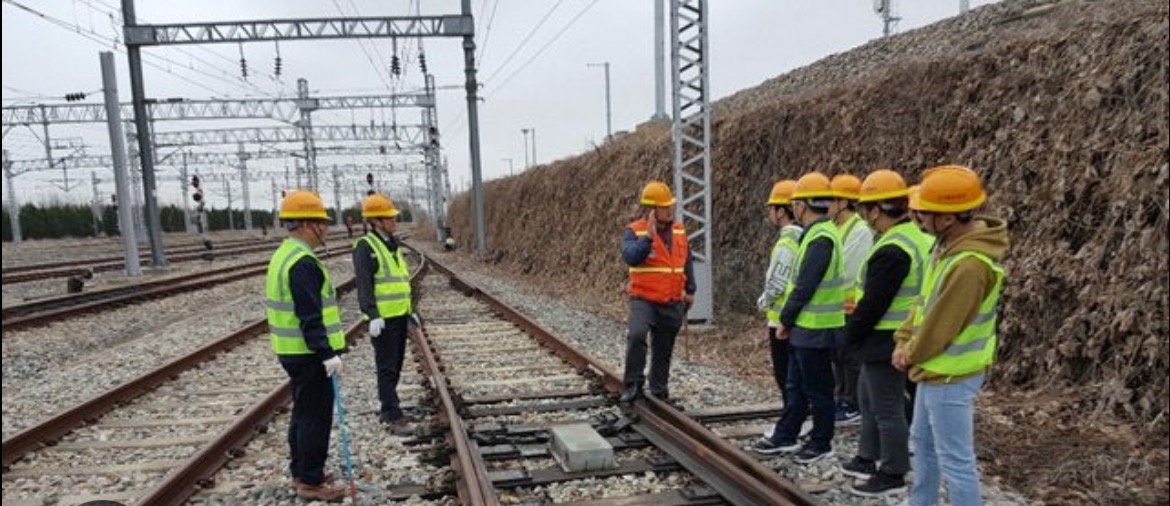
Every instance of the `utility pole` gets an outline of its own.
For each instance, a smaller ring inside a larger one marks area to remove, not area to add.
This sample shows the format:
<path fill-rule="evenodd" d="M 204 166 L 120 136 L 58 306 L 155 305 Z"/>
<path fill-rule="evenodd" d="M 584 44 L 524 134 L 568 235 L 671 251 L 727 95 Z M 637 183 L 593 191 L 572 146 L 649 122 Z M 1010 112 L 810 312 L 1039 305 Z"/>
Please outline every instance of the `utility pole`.
<path fill-rule="evenodd" d="M 98 185 L 99 181 L 96 175 L 96 171 L 91 171 L 92 196 L 91 203 L 91 212 L 93 219 L 94 237 L 99 237 L 100 235 L 101 229 L 99 225 L 100 221 L 99 204 L 100 206 L 100 198 Z"/>
<path fill-rule="evenodd" d="M 521 130 L 524 140 L 525 167 L 525 171 L 530 168 L 531 164 L 529 156 L 529 151 L 528 136 L 530 129 L 528 128 L 522 128 Z"/>
<path fill-rule="evenodd" d="M 536 147 L 537 143 L 536 138 L 536 130 L 533 126 L 531 129 L 532 143 L 532 164 L 533 166 L 537 165 L 537 154 Z"/>
<path fill-rule="evenodd" d="M 119 228 L 125 256 L 126 274 L 130 276 L 141 275 L 138 253 L 138 249 L 133 222 L 129 183 L 127 176 L 126 154 L 117 87 L 114 65 L 113 52 L 100 52 L 104 97 L 113 163 L 118 204 Z"/>
<path fill-rule="evenodd" d="M 298 125 L 302 131 L 306 165 L 308 176 L 309 189 L 313 191 L 319 191 L 317 170 L 311 116 L 311 112 L 317 109 L 316 101 L 309 99 L 309 91 L 306 78 L 297 79 L 298 107 L 300 111 L 300 118 Z"/>
<path fill-rule="evenodd" d="M 232 206 L 233 201 L 231 191 L 230 178 L 226 177 L 223 179 L 227 202 L 227 212 L 229 224 L 229 230 L 235 230 L 234 225 L 234 214 Z"/>
<path fill-rule="evenodd" d="M 240 175 L 242 188 L 242 192 L 244 212 L 244 222 L 245 230 L 250 232 L 252 229 L 252 223 L 249 188 L 249 179 L 247 165 L 247 161 L 250 157 L 244 148 L 243 143 L 238 143 L 238 158 L 240 166 Z"/>
<path fill-rule="evenodd" d="M 45 112 L 45 105 L 39 104 L 41 110 L 43 133 L 43 141 L 47 165 L 51 169 L 54 165 L 53 160 L 49 127 L 49 121 Z M 67 169 L 65 168 L 65 164 L 61 164 L 63 172 L 63 188 L 67 193 L 70 189 L 69 185 Z"/>
<path fill-rule="evenodd" d="M 502 161 L 507 161 L 509 165 L 509 175 L 514 175 L 514 171 L 513 160 L 512 158 L 503 158 Z"/>
<path fill-rule="evenodd" d="M 670 119 L 665 112 L 665 81 L 666 77 L 665 62 L 665 22 L 664 3 L 669 0 L 652 0 L 654 4 L 654 13 L 655 19 L 654 23 L 655 91 L 655 112 L 650 121 L 669 121 Z"/>
<path fill-rule="evenodd" d="M 6 182 L 6 186 L 8 197 L 7 211 L 9 216 L 12 233 L 12 239 L 14 244 L 19 244 L 23 241 L 20 220 L 20 206 L 17 200 L 14 182 L 14 176 L 8 150 L 4 148 L 3 152 L 3 165 Z"/>
<path fill-rule="evenodd" d="M 590 63 L 586 66 L 593 67 L 604 67 L 605 87 L 606 111 L 606 120 L 607 130 L 606 141 L 612 140 L 612 125 L 610 75 L 610 62 L 607 61 L 602 63 Z"/>
<path fill-rule="evenodd" d="M 335 164 L 333 165 L 332 170 L 333 191 L 334 197 L 334 201 L 336 209 L 335 224 L 340 226 L 343 222 L 342 216 L 342 206 L 340 192 L 340 172 Z"/>
<path fill-rule="evenodd" d="M 185 225 L 184 231 L 188 234 L 193 234 L 193 225 L 190 214 L 189 199 L 189 187 L 190 181 L 188 175 L 188 155 L 185 150 L 182 154 L 182 164 L 180 168 L 180 172 L 181 188 L 183 196 L 183 209 Z"/>
<path fill-rule="evenodd" d="M 276 179 L 273 175 L 271 178 L 271 189 L 272 211 L 272 226 L 274 233 L 279 224 L 279 220 L 278 216 L 279 204 Z M 286 180 L 287 178 L 287 165 L 286 167 Z"/>
<path fill-rule="evenodd" d="M 960 0 L 959 5 L 959 15 L 965 15 L 968 11 L 970 7 L 969 0 Z"/>
<path fill-rule="evenodd" d="M 144 80 L 141 57 L 141 47 L 136 44 L 126 44 L 126 49 L 130 74 L 131 92 L 142 172 L 145 203 L 145 225 L 152 252 L 152 263 L 156 268 L 168 265 L 161 237 L 161 216 L 157 205 L 154 166 L 154 151 L 147 122 L 148 117 L 145 99 Z M 124 23 L 124 32 L 129 33 L 137 28 L 134 0 L 121 0 Z M 111 105 L 107 103 L 107 115 Z M 117 110 L 117 102 L 112 105 Z"/>

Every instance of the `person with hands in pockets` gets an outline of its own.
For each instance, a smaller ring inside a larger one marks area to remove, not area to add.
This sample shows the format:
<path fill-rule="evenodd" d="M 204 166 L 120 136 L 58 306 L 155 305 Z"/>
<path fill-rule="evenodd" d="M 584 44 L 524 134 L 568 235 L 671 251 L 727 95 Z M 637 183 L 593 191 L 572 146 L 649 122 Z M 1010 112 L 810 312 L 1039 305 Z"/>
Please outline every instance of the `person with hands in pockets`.
<path fill-rule="evenodd" d="M 332 476 L 324 472 L 332 423 L 334 395 L 330 377 L 341 374 L 342 362 L 338 354 L 346 344 L 335 292 L 328 270 L 312 249 L 323 245 L 329 219 L 320 197 L 314 192 L 297 190 L 288 193 L 282 202 L 278 217 L 289 235 L 276 250 L 268 266 L 266 282 L 266 312 L 271 346 L 290 379 L 293 399 L 293 407 L 288 432 L 291 457 L 290 469 L 294 491 L 301 498 L 333 502 L 342 500 L 346 490 L 332 485 Z"/>
<path fill-rule="evenodd" d="M 416 321 L 412 316 L 411 289 L 409 282 L 409 268 L 403 256 L 400 245 L 394 235 L 399 212 L 390 199 L 375 192 L 368 196 L 362 203 L 362 217 L 371 227 L 370 231 L 355 241 L 352 254 L 359 304 L 364 319 L 368 320 L 368 331 L 375 353 L 375 363 L 380 410 L 379 419 L 395 435 L 410 435 L 409 420 L 401 409 L 397 389 L 404 361 L 405 349 L 409 325 Z"/>

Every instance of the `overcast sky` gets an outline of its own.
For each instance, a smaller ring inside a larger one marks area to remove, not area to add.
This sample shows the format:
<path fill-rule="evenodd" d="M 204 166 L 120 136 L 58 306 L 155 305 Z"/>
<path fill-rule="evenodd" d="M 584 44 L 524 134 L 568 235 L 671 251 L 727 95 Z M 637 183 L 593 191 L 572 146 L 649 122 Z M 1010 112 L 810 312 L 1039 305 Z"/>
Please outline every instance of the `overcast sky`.
<path fill-rule="evenodd" d="M 610 62 L 614 131 L 631 130 L 654 113 L 653 2 L 645 0 L 472 0 L 482 101 L 479 110 L 484 180 L 522 171 L 526 161 L 523 128 L 535 129 L 537 164 L 570 157 L 604 140 L 606 127 L 604 70 L 587 64 Z M 397 46 L 404 72 L 397 78 L 387 71 L 395 43 L 387 39 L 364 41 L 364 48 L 356 41 L 291 41 L 279 44 L 284 67 L 279 81 L 272 76 L 276 45 L 270 41 L 244 44 L 243 51 L 249 67 L 249 81 L 240 80 L 240 46 L 232 44 L 146 48 L 145 80 L 148 97 L 210 98 L 294 95 L 296 78 L 306 78 L 313 93 L 322 96 L 387 94 L 421 89 L 417 40 L 399 40 Z M 709 2 L 710 83 L 714 100 L 881 36 L 882 24 L 869 0 L 726 0 Z M 98 52 L 114 49 L 122 25 L 118 0 L 3 0 L 3 106 L 61 102 L 65 93 L 88 92 L 88 101 L 101 101 Z M 140 23 L 185 22 L 310 17 L 405 15 L 421 14 L 458 14 L 461 2 L 449 0 L 321 0 L 196 1 L 141 0 L 135 4 Z M 438 109 L 440 131 L 454 189 L 468 185 L 470 171 L 463 57 L 460 39 L 429 38 L 423 41 L 428 69 L 440 87 Z M 91 198 L 90 169 L 70 170 L 71 191 L 60 190 L 61 171 L 22 174 L 15 181 L 22 202 L 59 198 L 85 203 Z M 896 32 L 912 29 L 958 14 L 959 0 L 895 0 Z M 314 113 L 314 124 L 418 123 L 418 109 Z M 53 139 L 81 138 L 91 155 L 109 154 L 106 125 L 52 125 L 50 135 Z M 2 140 L 12 160 L 44 158 L 39 128 L 13 127 Z M 160 122 L 158 132 L 246 126 L 281 126 L 277 121 Z M 176 168 L 161 167 L 159 193 L 162 203 L 180 202 Z M 115 51 L 121 99 L 129 101 L 127 66 L 121 45 Z M 270 208 L 270 182 L 252 183 L 252 206 Z M 319 165 L 386 162 L 346 156 L 320 159 Z M 96 169 L 104 200 L 113 190 L 111 170 Z M 252 161 L 250 169 L 282 171 L 289 161 Z M 219 184 L 207 189 L 210 204 L 220 208 L 227 201 Z M 405 180 L 398 176 L 378 176 L 388 186 Z M 232 146 L 211 146 L 199 151 L 234 151 Z M 203 172 L 227 172 L 227 167 L 200 167 Z M 324 190 L 328 203 L 333 204 L 331 189 Z M 971 0 L 972 8 L 992 2 Z"/>

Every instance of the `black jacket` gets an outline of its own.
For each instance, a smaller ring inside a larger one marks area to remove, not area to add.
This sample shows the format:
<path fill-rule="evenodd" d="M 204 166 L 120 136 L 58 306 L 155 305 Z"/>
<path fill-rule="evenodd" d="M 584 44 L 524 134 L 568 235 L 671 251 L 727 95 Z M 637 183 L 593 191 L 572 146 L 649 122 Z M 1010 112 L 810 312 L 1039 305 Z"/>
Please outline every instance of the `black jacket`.
<path fill-rule="evenodd" d="M 912 267 L 912 259 L 899 247 L 893 244 L 886 244 L 872 253 L 866 262 L 866 276 L 863 281 L 865 289 L 864 295 L 848 319 L 846 327 L 846 349 L 861 362 L 889 361 L 894 348 L 893 330 L 878 330 L 874 328 L 888 310 L 903 282 Z"/>

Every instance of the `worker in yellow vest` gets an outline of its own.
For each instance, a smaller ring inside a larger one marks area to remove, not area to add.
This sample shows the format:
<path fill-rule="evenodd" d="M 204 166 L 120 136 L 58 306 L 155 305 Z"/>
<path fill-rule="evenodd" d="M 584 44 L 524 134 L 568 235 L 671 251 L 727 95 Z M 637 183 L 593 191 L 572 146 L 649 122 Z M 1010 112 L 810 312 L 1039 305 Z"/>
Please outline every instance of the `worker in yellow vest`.
<path fill-rule="evenodd" d="M 291 381 L 293 406 L 287 438 L 291 455 L 290 469 L 294 491 L 301 498 L 334 502 L 342 500 L 346 490 L 331 485 L 332 476 L 324 471 L 329 445 L 334 397 L 330 377 L 341 374 L 342 363 L 338 353 L 345 348 L 345 337 L 333 283 L 327 269 L 312 249 L 323 245 L 330 219 L 320 198 L 315 192 L 296 190 L 288 193 L 282 202 L 278 217 L 289 235 L 276 250 L 268 266 L 266 282 L 266 313 L 271 345 Z"/>
<path fill-rule="evenodd" d="M 789 284 L 794 280 L 795 262 L 803 229 L 797 224 L 792 210 L 791 199 L 796 184 L 796 180 L 784 180 L 775 183 L 767 201 L 768 210 L 767 221 L 780 231 L 770 251 L 763 292 L 757 300 L 758 309 L 765 314 L 768 328 L 768 338 L 774 378 L 780 391 L 785 406 L 787 405 L 785 383 L 788 372 L 788 339 L 780 339 L 777 333 L 780 320 L 779 314 L 785 302 Z M 774 427 L 765 433 L 766 437 L 771 436 L 774 432 Z"/>
<path fill-rule="evenodd" d="M 833 194 L 828 177 L 814 171 L 799 178 L 792 194 L 793 215 L 805 228 L 796 258 L 796 278 L 788 287 L 785 302 L 780 312 L 777 337 L 789 340 L 789 368 L 785 386 L 788 401 L 772 436 L 759 439 L 752 448 L 756 451 L 765 454 L 794 453 L 797 463 L 809 464 L 831 456 L 834 430 L 834 416 L 832 358 L 834 347 L 845 322 L 843 307 L 846 287 L 843 272 L 839 231 L 827 215 Z M 802 447 L 798 441 L 801 426 L 811 411 L 813 426 L 807 443 Z"/>
<path fill-rule="evenodd" d="M 908 198 L 909 190 L 904 179 L 896 171 L 882 169 L 868 175 L 861 186 L 857 207 L 858 213 L 879 236 L 860 270 L 855 310 L 849 315 L 846 328 L 846 351 L 861 365 L 857 387 L 860 422 L 858 452 L 852 459 L 839 465 L 843 474 L 867 480 L 848 489 L 856 495 L 876 498 L 905 490 L 905 475 L 910 469 L 905 401 L 906 374 L 892 367 L 890 361 L 894 347 L 893 333 L 908 317 L 909 311 L 920 290 L 933 239 L 923 232 L 909 218 Z"/>
<path fill-rule="evenodd" d="M 404 361 L 407 335 L 412 319 L 410 272 L 395 234 L 399 212 L 390 199 L 376 193 L 365 198 L 362 205 L 362 217 L 371 227 L 370 231 L 355 241 L 352 255 L 359 305 L 364 319 L 368 321 L 368 331 L 374 350 L 378 395 L 380 403 L 379 420 L 395 435 L 405 436 L 411 433 L 410 421 L 401 408 L 397 388 Z"/>
<path fill-rule="evenodd" d="M 628 224 L 624 234 L 622 254 L 629 271 L 629 306 L 627 347 L 624 364 L 624 390 L 619 400 L 624 404 L 632 403 L 643 395 L 644 372 L 647 352 L 647 336 L 650 335 L 650 363 L 649 386 L 652 395 L 663 401 L 670 401 L 668 385 L 673 345 L 696 292 L 693 270 L 693 259 L 689 249 L 687 233 L 682 223 L 674 220 L 675 200 L 669 188 L 662 182 L 654 181 L 646 184 L 641 193 L 640 204 L 646 215 Z"/>
<path fill-rule="evenodd" d="M 848 174 L 841 174 L 833 177 L 830 184 L 835 196 L 829 208 L 829 214 L 841 234 L 844 276 L 847 283 L 844 308 L 846 315 L 852 313 L 857 297 L 858 274 L 873 244 L 873 233 L 857 213 L 856 207 L 862 182 L 856 177 Z M 840 425 L 854 425 L 860 421 L 856 388 L 860 366 L 854 358 L 844 350 L 844 336 L 839 334 L 833 362 L 835 382 L 835 424 Z"/>
<path fill-rule="evenodd" d="M 975 213 L 987 199 L 980 176 L 964 166 L 941 166 L 924 172 L 914 210 L 924 230 L 935 237 L 937 242 L 917 300 L 906 322 L 895 332 L 896 347 L 891 360 L 893 367 L 907 371 L 911 379 L 919 383 L 911 432 L 916 451 L 913 457 L 914 478 L 909 495 L 910 505 L 938 504 L 941 481 L 945 481 L 952 506 L 969 506 L 983 504 L 974 445 L 974 403 L 984 381 L 985 372 L 994 360 L 997 345 L 996 322 L 1005 273 L 1001 261 L 1009 243 L 1005 221 Z"/>

